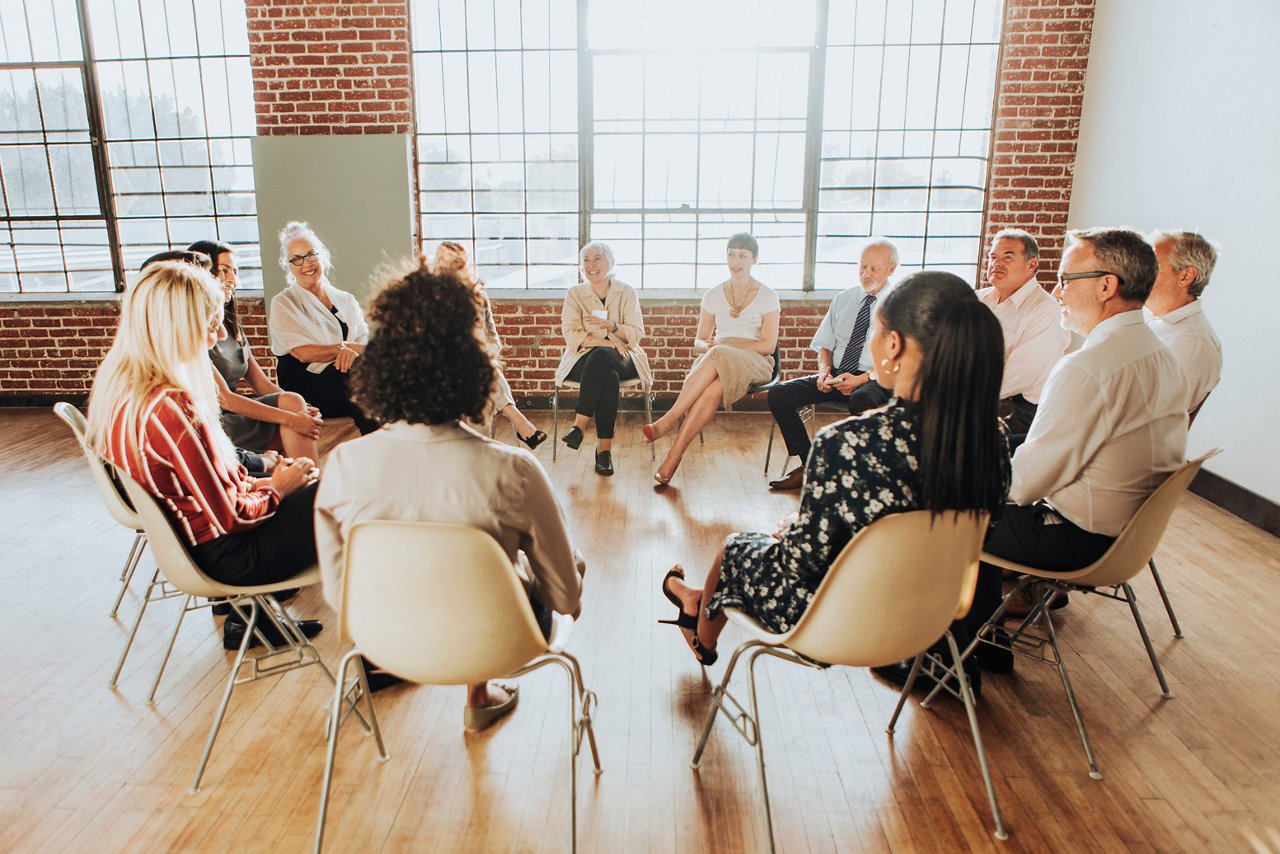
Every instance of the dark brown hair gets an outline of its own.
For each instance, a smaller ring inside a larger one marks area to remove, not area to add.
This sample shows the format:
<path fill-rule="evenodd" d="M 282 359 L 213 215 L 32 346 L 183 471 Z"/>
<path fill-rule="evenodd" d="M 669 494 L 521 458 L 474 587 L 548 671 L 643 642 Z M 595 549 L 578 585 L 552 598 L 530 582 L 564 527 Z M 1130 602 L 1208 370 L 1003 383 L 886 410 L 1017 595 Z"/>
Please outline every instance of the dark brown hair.
<path fill-rule="evenodd" d="M 216 276 L 219 255 L 226 253 L 234 253 L 234 249 L 229 245 L 223 242 L 214 240 L 200 240 L 188 247 L 189 251 L 202 253 L 211 259 L 211 271 Z M 224 305 L 224 323 L 230 336 L 243 344 L 245 337 L 238 323 L 238 304 L 234 291 L 232 296 Z"/>
<path fill-rule="evenodd" d="M 481 295 L 455 275 L 434 275 L 427 269 L 425 260 L 419 260 L 418 266 L 386 283 L 374 299 L 369 315 L 372 333 L 363 357 L 357 360 L 351 375 L 354 402 L 370 417 L 383 422 L 402 421 L 421 424 L 440 424 L 462 419 L 483 420 L 496 372 L 481 326 L 483 307 Z"/>
<path fill-rule="evenodd" d="M 972 288 L 959 277 L 942 271 L 919 271 L 905 278 L 880 301 L 878 316 L 884 328 L 916 341 L 924 355 L 917 380 L 921 418 L 921 468 L 923 479 L 922 506 L 934 512 L 975 509 L 996 513 L 1002 507 L 1008 490 L 1007 469 L 1008 451 L 998 420 L 998 404 L 1004 364 L 1003 335 L 998 319 L 976 296 Z"/>

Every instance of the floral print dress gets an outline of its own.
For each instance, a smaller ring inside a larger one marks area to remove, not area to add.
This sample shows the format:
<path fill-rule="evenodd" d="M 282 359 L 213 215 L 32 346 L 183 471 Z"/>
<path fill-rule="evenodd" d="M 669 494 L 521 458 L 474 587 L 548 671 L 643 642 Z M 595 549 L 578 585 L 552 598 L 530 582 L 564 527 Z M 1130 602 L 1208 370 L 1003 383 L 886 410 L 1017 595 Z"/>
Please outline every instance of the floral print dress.
<path fill-rule="evenodd" d="M 919 498 L 921 491 L 919 410 L 916 404 L 895 398 L 882 408 L 832 424 L 816 434 L 807 462 L 802 498 L 797 518 L 779 539 L 767 534 L 741 533 L 730 535 L 726 541 L 719 585 L 708 603 L 708 612 L 714 615 L 727 605 L 746 612 L 772 632 L 787 632 L 797 623 L 838 554 L 859 530 L 885 515 L 920 509 Z"/>

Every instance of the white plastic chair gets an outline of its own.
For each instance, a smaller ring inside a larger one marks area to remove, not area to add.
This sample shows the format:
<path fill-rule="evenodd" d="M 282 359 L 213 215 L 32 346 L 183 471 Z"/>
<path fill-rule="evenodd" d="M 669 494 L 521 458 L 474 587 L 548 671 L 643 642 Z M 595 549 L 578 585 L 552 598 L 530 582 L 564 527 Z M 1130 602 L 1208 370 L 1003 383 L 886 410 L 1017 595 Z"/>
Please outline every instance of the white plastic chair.
<path fill-rule="evenodd" d="M 1165 699 L 1173 697 L 1141 616 L 1130 580 L 1148 566 L 1178 504 L 1205 461 L 1222 450 L 1214 449 L 1176 470 L 1150 495 L 1122 530 L 1110 548 L 1093 564 L 1073 572 L 1054 572 L 1022 564 L 983 552 L 983 561 L 1021 575 L 1019 582 L 965 650 L 963 657 L 968 658 L 978 643 L 985 642 L 1055 666 L 1063 684 L 1090 767 L 1090 778 L 1102 778 L 1057 639 L 1050 613 L 1050 605 L 1058 593 L 1072 591 L 1082 594 L 1096 594 L 1128 604 Z M 1038 595 L 1031 610 L 1015 629 L 1000 628 L 1007 607 L 1033 585 L 1038 586 Z M 1008 638 L 1008 644 L 994 640 L 997 630 Z M 1043 625 L 1043 635 L 1035 630 Z"/>
<path fill-rule="evenodd" d="M 562 389 L 579 392 L 582 384 L 573 380 L 564 380 L 561 384 L 557 385 L 553 393 L 553 427 L 551 436 L 552 444 L 553 462 L 557 461 L 559 439 L 558 421 L 560 394 Z M 653 419 L 652 415 L 653 393 L 651 388 L 645 385 L 641 379 L 635 378 L 621 381 L 619 385 L 620 394 L 625 391 L 638 389 L 642 393 L 646 417 L 645 423 L 652 423 Z M 656 459 L 656 449 L 651 445 L 651 461 Z"/>
<path fill-rule="evenodd" d="M 161 667 L 162 672 L 171 652 L 185 612 L 192 610 L 195 597 L 225 597 L 233 609 L 246 623 L 244 638 L 236 655 L 189 792 L 197 793 L 234 688 L 238 685 L 316 664 L 333 683 L 333 676 L 301 629 L 271 594 L 290 588 L 307 586 L 320 583 L 319 567 L 314 566 L 288 579 L 271 584 L 246 586 L 224 584 L 209 577 L 197 566 L 156 498 L 125 472 L 117 468 L 116 472 L 141 520 L 159 568 L 171 585 L 186 595 L 186 603 L 175 625 Z M 270 619 L 286 642 L 282 647 L 273 646 L 257 629 L 259 611 Z M 266 647 L 266 651 L 252 656 L 245 655 L 254 633 Z M 240 677 L 243 666 L 248 666 L 248 676 Z M 366 731 L 371 727 L 361 716 Z"/>
<path fill-rule="evenodd" d="M 857 533 L 833 563 L 799 622 L 788 633 L 772 634 L 751 617 L 730 607 L 724 612 L 753 638 L 735 649 L 721 682 L 713 689 L 711 706 L 691 763 L 696 770 L 718 712 L 725 715 L 745 741 L 756 750 L 770 851 L 774 846 L 754 667 L 759 656 L 768 655 L 808 667 L 825 668 L 835 665 L 862 667 L 882 666 L 913 657 L 914 663 L 886 731 L 891 734 L 929 647 L 944 635 L 949 645 L 952 666 L 967 713 L 979 765 L 993 816 L 995 836 L 1003 841 L 1007 836 L 977 722 L 972 691 L 962 668 L 953 665 L 961 659 L 949 623 L 968 611 L 977 577 L 979 549 L 988 524 L 987 514 L 947 512 L 936 517 L 926 510 L 884 516 Z M 730 678 L 745 652 L 749 711 L 727 691 Z"/>
<path fill-rule="evenodd" d="M 342 659 L 332 715 L 338 724 L 330 729 L 323 786 L 316 832 L 315 851 L 321 851 L 339 727 L 338 706 L 356 688 L 363 694 L 381 759 L 388 759 L 367 685 L 362 655 L 376 662 L 380 668 L 414 683 L 440 685 L 475 684 L 497 678 L 515 678 L 552 663 L 565 669 L 569 685 L 571 841 L 576 850 L 576 764 L 584 734 L 589 742 L 596 774 L 602 773 L 590 716 L 596 695 L 585 689 L 578 660 L 564 649 L 574 620 L 555 613 L 549 640 L 537 624 L 527 593 L 512 564 L 496 541 L 483 530 L 461 525 L 397 521 L 368 521 L 353 526 L 346 546 L 342 597 L 339 618 L 342 634 L 357 645 Z M 347 688 L 347 667 L 355 666 L 356 683 Z"/>

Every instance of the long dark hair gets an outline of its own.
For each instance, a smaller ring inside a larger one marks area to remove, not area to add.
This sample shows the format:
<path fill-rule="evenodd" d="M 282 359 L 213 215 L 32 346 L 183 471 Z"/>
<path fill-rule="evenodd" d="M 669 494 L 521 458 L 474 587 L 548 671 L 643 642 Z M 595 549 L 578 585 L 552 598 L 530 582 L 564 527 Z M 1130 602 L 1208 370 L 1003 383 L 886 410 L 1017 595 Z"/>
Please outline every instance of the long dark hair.
<path fill-rule="evenodd" d="M 884 329 L 914 340 L 923 353 L 917 384 L 921 423 L 921 468 L 923 476 L 922 504 L 931 511 L 975 509 L 998 513 L 1007 496 L 1007 444 L 1002 435 L 997 414 L 1004 362 L 1003 335 L 999 320 L 977 298 L 972 288 L 956 275 L 940 271 L 921 271 L 908 276 L 882 299 L 877 314 Z"/>
<path fill-rule="evenodd" d="M 192 244 L 187 250 L 205 254 L 211 259 L 212 265 L 211 272 L 216 273 L 219 256 L 224 253 L 234 253 L 234 249 L 229 245 L 223 242 L 214 240 L 201 240 Z M 230 336 L 243 344 L 245 337 L 238 323 L 238 305 L 234 290 L 231 297 L 224 305 L 224 323 Z"/>

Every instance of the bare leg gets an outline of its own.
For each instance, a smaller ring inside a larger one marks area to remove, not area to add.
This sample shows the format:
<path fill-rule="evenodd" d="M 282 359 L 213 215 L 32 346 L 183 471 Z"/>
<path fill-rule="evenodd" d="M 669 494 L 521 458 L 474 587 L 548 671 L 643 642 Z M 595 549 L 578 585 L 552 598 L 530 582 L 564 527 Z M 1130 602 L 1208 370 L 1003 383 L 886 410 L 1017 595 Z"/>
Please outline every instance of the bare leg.
<path fill-rule="evenodd" d="M 674 577 L 668 582 L 668 586 L 682 602 L 682 611 L 688 614 L 698 613 L 698 628 L 696 634 L 698 641 L 705 650 L 714 650 L 719 637 L 727 621 L 726 615 L 722 612 L 714 618 L 708 618 L 706 612 L 701 603 L 708 601 L 718 585 L 724 554 L 722 548 L 717 554 L 701 588 L 691 586 Z M 683 629 L 681 630 L 692 650 L 693 633 Z"/>
<path fill-rule="evenodd" d="M 513 426 L 520 437 L 526 439 L 532 436 L 537 432 L 537 428 L 518 408 L 513 402 L 500 409 L 500 414 Z"/>
<path fill-rule="evenodd" d="M 575 413 L 573 425 L 581 431 L 585 432 L 591 421 L 591 416 Z"/>
<path fill-rule="evenodd" d="M 598 439 L 597 452 L 611 451 L 613 438 L 607 439 Z"/>
<path fill-rule="evenodd" d="M 278 428 L 280 443 L 286 457 L 306 457 L 315 461 L 318 457 L 318 441 L 283 425 Z M 290 412 L 306 412 L 306 405 L 304 399 L 298 394 L 291 392 L 286 392 L 281 394 L 277 400 L 277 408 Z"/>
<path fill-rule="evenodd" d="M 701 398 L 707 389 L 713 382 L 719 385 L 717 372 L 714 361 L 706 364 L 697 372 L 687 379 L 672 407 L 654 422 L 655 436 L 662 436 L 671 431 L 680 420 Z"/>
<path fill-rule="evenodd" d="M 685 452 L 700 432 L 712 421 L 721 402 L 723 390 L 717 374 L 704 389 L 701 395 L 690 409 L 671 447 L 659 468 L 658 472 L 664 479 L 671 479 L 680 463 Z"/>

